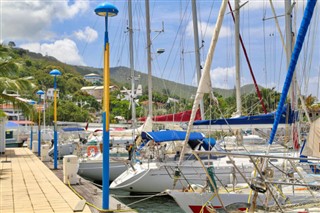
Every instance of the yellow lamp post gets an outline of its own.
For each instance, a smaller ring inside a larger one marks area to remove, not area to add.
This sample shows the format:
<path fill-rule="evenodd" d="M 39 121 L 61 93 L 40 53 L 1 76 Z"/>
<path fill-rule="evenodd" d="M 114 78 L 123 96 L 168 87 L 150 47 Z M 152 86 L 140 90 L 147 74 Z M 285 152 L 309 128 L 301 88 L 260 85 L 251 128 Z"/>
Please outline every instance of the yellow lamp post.
<path fill-rule="evenodd" d="M 33 122 L 31 123 L 30 132 L 30 150 L 32 150 L 33 135 Z M 32 100 L 28 103 L 31 105 L 37 104 L 36 103 L 36 102 Z M 31 121 L 33 121 L 33 111 L 31 114 L 32 118 Z"/>
<path fill-rule="evenodd" d="M 103 107 L 103 152 L 103 172 L 102 179 L 103 183 L 102 206 L 105 210 L 109 208 L 109 138 L 110 134 L 109 129 L 109 119 L 110 121 L 109 112 L 109 91 L 110 77 L 109 50 L 108 27 L 108 17 L 116 16 L 118 13 L 118 9 L 113 5 L 109 3 L 102 3 L 95 8 L 95 12 L 97 15 L 105 17 L 105 27 L 104 50 L 104 84 Z"/>
<path fill-rule="evenodd" d="M 57 81 L 56 77 L 61 75 L 61 72 L 59 70 L 55 69 L 50 72 L 51 77 L 52 76 L 54 76 L 54 169 L 57 169 L 58 150 L 57 149 L 58 140 L 57 129 L 57 90 Z"/>
<path fill-rule="evenodd" d="M 44 93 L 44 91 L 40 90 L 39 90 L 35 93 L 39 96 L 38 103 L 38 156 L 41 156 L 41 111 L 42 111 L 40 106 L 41 100 L 41 95 L 45 94 Z"/>

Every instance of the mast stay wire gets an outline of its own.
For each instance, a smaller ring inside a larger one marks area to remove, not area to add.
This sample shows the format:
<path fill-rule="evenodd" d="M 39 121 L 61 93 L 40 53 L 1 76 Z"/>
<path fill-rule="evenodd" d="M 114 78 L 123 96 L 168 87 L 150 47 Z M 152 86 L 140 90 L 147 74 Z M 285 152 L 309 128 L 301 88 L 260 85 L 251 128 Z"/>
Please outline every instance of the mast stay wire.
<path fill-rule="evenodd" d="M 133 14 L 135 15 L 134 16 L 138 17 L 136 18 L 137 22 L 136 22 L 138 26 L 137 27 L 137 35 L 135 38 L 136 42 L 134 42 L 135 48 L 137 51 L 140 47 L 140 43 L 144 38 L 144 42 L 146 40 L 145 33 L 141 33 L 141 26 L 145 26 L 142 23 L 145 16 L 144 16 L 141 4 L 142 1 L 138 1 L 139 3 L 134 4 L 134 5 L 136 9 L 132 12 L 137 12 Z M 141 70 L 142 64 L 141 66 L 140 59 L 141 55 L 136 54 L 134 58 L 135 62 L 135 69 L 137 70 Z M 142 36 L 142 40 L 141 38 Z"/>
<path fill-rule="evenodd" d="M 209 25 L 209 21 L 210 21 L 212 17 L 211 17 L 213 9 L 213 8 L 215 1 L 212 1 L 212 3 L 210 9 L 209 15 L 206 23 L 207 23 L 205 27 L 204 32 L 202 30 L 202 26 L 200 26 L 201 40 L 202 42 L 201 47 L 199 47 L 202 51 L 201 57 L 202 55 L 202 61 L 205 61 L 205 56 L 206 58 L 204 51 L 204 39 L 207 33 L 207 30 Z M 200 24 L 201 25 L 202 25 L 201 21 Z M 199 15 L 200 17 L 200 12 Z"/>
<path fill-rule="evenodd" d="M 302 82 L 305 82 L 304 93 L 305 94 L 309 93 L 308 92 L 308 88 L 310 76 L 312 68 L 313 57 L 314 53 L 314 49 L 316 37 L 316 32 L 312 31 L 315 30 L 317 30 L 318 22 L 318 10 L 315 10 L 315 19 L 313 19 L 312 23 L 313 27 L 310 27 L 308 34 L 308 40 L 307 44 L 304 49 L 304 54 L 303 66 L 302 73 L 303 71 L 301 83 L 302 86 Z M 309 40 L 311 40 L 311 44 L 309 46 Z M 312 37 L 311 39 L 309 38 Z"/>
<path fill-rule="evenodd" d="M 185 5 L 185 9 L 183 12 L 183 7 L 182 2 L 185 2 L 182 0 L 180 0 L 180 22 L 181 26 L 178 30 L 176 35 L 180 35 L 180 39 L 179 46 L 180 47 L 176 48 L 176 53 L 174 58 L 172 61 L 172 65 L 169 73 L 177 73 L 177 77 L 175 78 L 181 79 L 182 77 L 182 83 L 185 84 L 185 74 L 184 70 L 185 68 L 185 62 L 184 64 L 185 59 L 184 57 L 186 52 L 184 48 L 185 44 L 185 36 L 184 36 L 186 33 L 186 24 L 185 24 L 189 19 L 190 21 L 191 14 L 188 15 L 190 16 L 186 18 L 186 12 L 189 7 L 189 2 Z M 180 56 L 179 72 L 175 72 L 173 71 L 175 62 L 177 58 L 177 56 Z M 174 85 L 174 91 L 176 91 L 181 95 L 181 90 L 179 91 L 176 90 L 178 89 L 178 85 Z"/>
<path fill-rule="evenodd" d="M 90 42 L 86 41 L 83 48 L 81 52 L 81 56 L 83 57 L 84 56 L 84 52 L 86 51 L 88 43 Z M 96 27 L 97 22 L 99 17 L 97 16 L 96 15 L 95 20 L 93 25 L 93 29 L 97 28 Z"/>
<path fill-rule="evenodd" d="M 127 35 L 126 37 L 122 30 L 126 28 L 127 12 L 127 10 L 125 10 L 126 6 L 126 2 L 123 2 L 122 7 L 122 11 L 126 11 L 122 14 L 124 14 L 120 20 L 120 24 L 117 23 L 117 27 L 115 31 L 115 36 L 112 36 L 112 41 L 110 42 L 117 45 L 111 45 L 110 48 L 112 52 L 116 52 L 112 55 L 114 55 L 116 56 L 110 59 L 113 60 L 114 64 L 116 64 L 118 66 L 121 61 L 120 59 L 122 59 L 121 57 L 123 50 L 124 50 L 127 39 Z M 114 48 L 118 45 L 120 48 Z M 124 43 L 123 41 L 124 38 Z M 128 46 L 127 44 L 126 46 Z"/>
<path fill-rule="evenodd" d="M 173 54 L 173 50 L 176 43 L 177 37 L 178 39 L 179 31 L 181 30 L 183 22 L 181 20 L 178 27 L 178 28 L 173 41 L 171 47 L 166 61 L 165 61 L 163 69 L 161 74 L 160 76 L 162 79 L 164 75 L 164 71 L 165 72 L 172 54 Z M 184 12 L 183 13 L 183 17 L 185 17 L 187 13 L 187 9 L 189 4 L 189 2 L 188 0 L 187 5 Z M 170 72 L 171 73 L 172 73 L 173 65 Z M 174 57 L 174 61 L 176 58 L 177 57 Z"/>
<path fill-rule="evenodd" d="M 267 67 L 266 60 L 267 62 L 266 53 L 266 35 L 265 26 L 265 22 L 263 21 L 263 40 L 264 56 L 264 67 L 265 79 L 264 77 L 265 81 L 265 85 L 266 87 L 268 86 L 267 81 L 268 83 L 267 78 Z M 264 3 L 263 6 L 263 19 L 261 20 L 264 20 L 266 17 L 266 7 Z"/>

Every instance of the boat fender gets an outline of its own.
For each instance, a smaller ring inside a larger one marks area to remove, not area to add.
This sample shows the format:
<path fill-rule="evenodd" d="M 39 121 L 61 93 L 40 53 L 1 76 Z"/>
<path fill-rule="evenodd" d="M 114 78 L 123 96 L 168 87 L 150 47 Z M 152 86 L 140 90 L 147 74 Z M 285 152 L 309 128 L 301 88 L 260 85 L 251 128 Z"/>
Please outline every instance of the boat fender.
<path fill-rule="evenodd" d="M 174 178 L 173 176 L 174 181 L 173 183 L 173 187 L 174 189 L 178 180 L 181 176 L 181 172 L 179 168 L 177 167 L 176 166 L 174 173 Z"/>
<path fill-rule="evenodd" d="M 264 194 L 267 190 L 261 187 L 257 186 L 253 184 L 250 184 L 250 188 L 254 191 L 261 193 L 263 193 Z"/>
<path fill-rule="evenodd" d="M 99 151 L 98 152 L 98 147 L 96 146 L 88 146 L 87 149 L 87 155 L 88 157 L 92 157 L 96 155 Z"/>

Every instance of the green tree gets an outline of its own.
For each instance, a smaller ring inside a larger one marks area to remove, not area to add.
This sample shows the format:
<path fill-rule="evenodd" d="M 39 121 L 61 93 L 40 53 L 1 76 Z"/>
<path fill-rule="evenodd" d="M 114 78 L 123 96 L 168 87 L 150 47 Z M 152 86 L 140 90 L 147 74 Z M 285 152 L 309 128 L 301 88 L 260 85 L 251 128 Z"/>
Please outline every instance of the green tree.
<path fill-rule="evenodd" d="M 60 121 L 80 122 L 84 122 L 91 121 L 93 117 L 90 114 L 87 110 L 83 109 L 72 102 L 68 101 L 60 100 L 58 100 L 57 109 L 57 120 Z M 48 108 L 46 112 L 46 119 L 49 121 L 53 121 L 53 102 Z"/>

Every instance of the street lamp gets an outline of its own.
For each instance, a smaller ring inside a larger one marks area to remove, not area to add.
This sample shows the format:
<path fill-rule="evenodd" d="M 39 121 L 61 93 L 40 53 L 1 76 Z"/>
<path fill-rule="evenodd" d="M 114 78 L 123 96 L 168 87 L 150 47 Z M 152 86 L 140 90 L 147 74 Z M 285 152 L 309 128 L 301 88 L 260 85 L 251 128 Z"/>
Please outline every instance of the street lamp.
<path fill-rule="evenodd" d="M 103 107 L 103 112 L 102 116 L 103 122 L 103 174 L 102 179 L 103 183 L 102 206 L 103 209 L 109 209 L 109 138 L 110 134 L 109 129 L 109 86 L 110 82 L 109 57 L 109 49 L 108 26 L 108 17 L 116 16 L 118 13 L 118 9 L 113 5 L 109 3 L 102 3 L 95 8 L 95 13 L 99 16 L 105 16 L 105 26 L 104 49 L 104 84 Z"/>
<path fill-rule="evenodd" d="M 50 72 L 51 77 L 52 76 L 54 76 L 54 169 L 57 169 L 57 162 L 58 156 L 57 145 L 58 141 L 57 134 L 57 99 L 56 101 L 57 94 L 56 90 L 57 86 L 56 78 L 61 75 L 61 72 L 59 70 L 55 69 Z"/>
<path fill-rule="evenodd" d="M 40 117 L 41 119 L 41 109 L 40 105 L 41 101 L 41 95 L 45 94 L 44 93 L 44 91 L 40 90 L 39 90 L 35 93 L 39 96 L 38 103 L 38 156 L 41 156 L 41 122 Z"/>
<path fill-rule="evenodd" d="M 33 135 L 33 123 L 31 123 L 30 134 L 30 148 L 32 151 L 32 147 Z M 33 100 L 32 100 L 28 102 L 30 105 L 33 105 L 37 102 Z M 33 112 L 31 112 L 32 118 L 32 122 L 33 120 Z"/>

